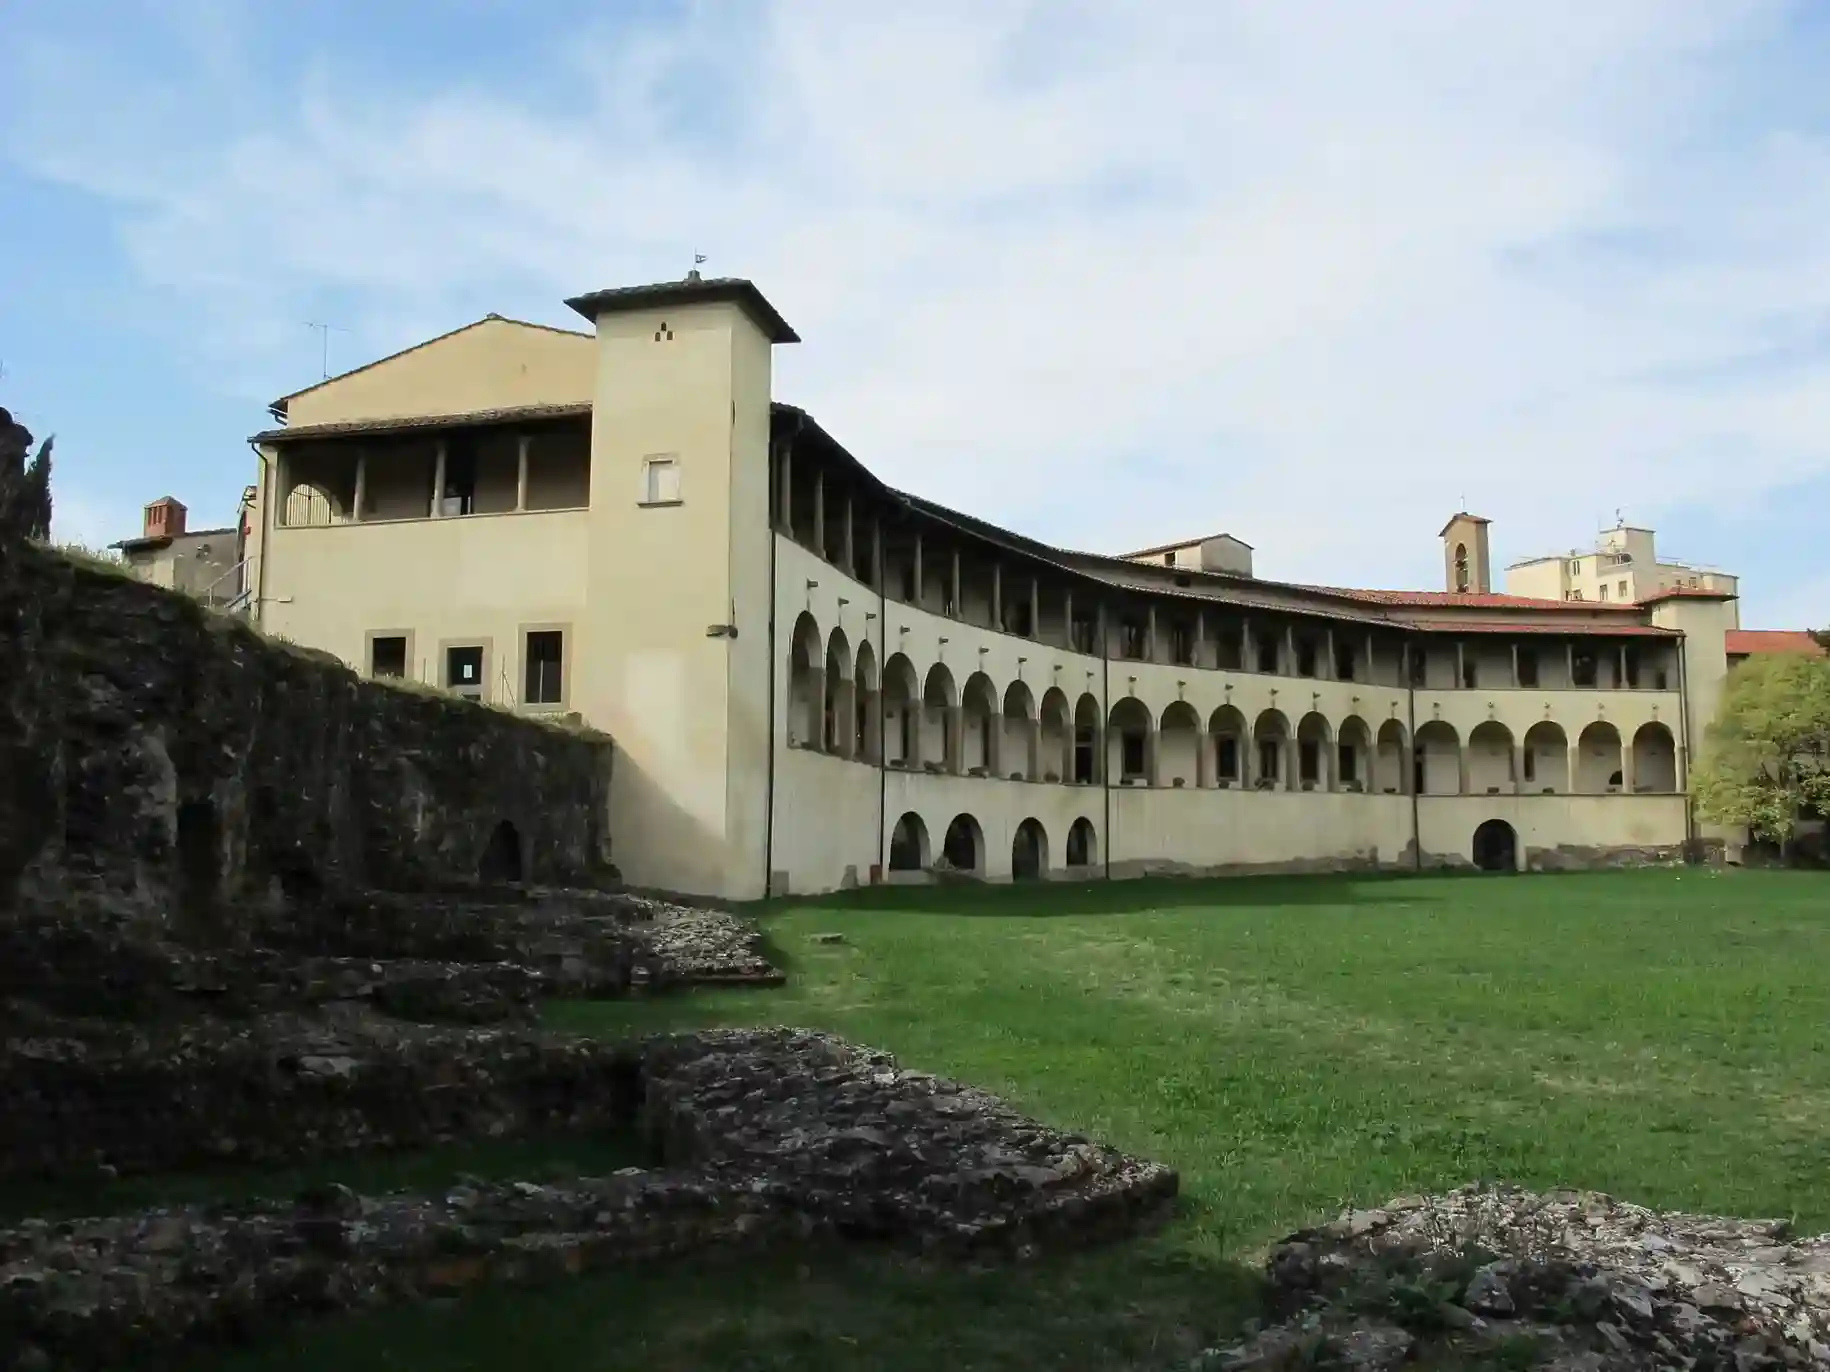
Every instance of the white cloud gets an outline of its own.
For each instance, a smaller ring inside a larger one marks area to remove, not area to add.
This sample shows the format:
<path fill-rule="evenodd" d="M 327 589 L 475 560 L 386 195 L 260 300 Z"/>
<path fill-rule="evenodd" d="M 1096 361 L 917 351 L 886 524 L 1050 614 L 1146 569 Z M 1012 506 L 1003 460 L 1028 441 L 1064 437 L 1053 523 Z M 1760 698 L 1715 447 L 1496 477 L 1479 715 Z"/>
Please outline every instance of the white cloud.
<path fill-rule="evenodd" d="M 376 63 L 327 56 L 255 97 L 210 33 L 189 108 L 173 109 L 170 83 L 102 67 L 115 118 L 68 131 L 57 112 L 94 96 L 75 53 L 38 51 L 24 101 L 45 117 L 14 130 L 20 157 L 116 202 L 139 271 L 197 305 L 201 347 L 260 398 L 306 379 L 276 369 L 319 299 L 347 301 L 354 353 L 380 354 L 489 308 L 558 319 L 565 293 L 680 273 L 695 250 L 758 282 L 808 340 L 779 358 L 778 385 L 888 480 L 1053 541 L 1112 549 L 1225 526 L 1256 544 L 1266 573 L 1332 582 L 1431 584 L 1439 574 L 1434 529 L 1460 500 L 1492 516 L 1505 555 L 1565 546 L 1617 503 L 1641 517 L 1711 499 L 1727 482 L 1753 493 L 1830 472 L 1830 391 L 1820 366 L 1747 373 L 1728 385 L 1657 382 L 1771 348 L 1830 306 L 1830 157 L 1821 138 L 1752 118 L 1726 147 L 1707 136 L 1735 71 L 1776 34 L 1783 7 L 1754 0 L 1617 0 L 1487 6 L 1431 0 L 1046 5 L 965 0 L 898 8 L 784 1 L 741 26 L 719 5 L 634 33 L 554 34 L 551 63 L 524 89 L 393 87 L 367 78 Z M 248 97 L 246 121 L 215 114 L 228 87 Z"/>

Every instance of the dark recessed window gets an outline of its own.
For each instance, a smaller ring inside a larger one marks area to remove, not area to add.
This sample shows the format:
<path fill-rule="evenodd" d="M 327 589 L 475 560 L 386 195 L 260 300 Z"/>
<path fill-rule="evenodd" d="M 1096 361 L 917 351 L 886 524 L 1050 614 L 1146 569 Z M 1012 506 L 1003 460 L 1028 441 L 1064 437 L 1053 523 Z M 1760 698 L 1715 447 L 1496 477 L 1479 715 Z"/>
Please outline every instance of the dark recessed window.
<path fill-rule="evenodd" d="M 405 678 L 407 665 L 407 640 L 403 635 L 372 638 L 370 649 L 370 676 L 378 678 Z"/>
<path fill-rule="evenodd" d="M 483 687 L 483 648 L 479 645 L 449 647 L 446 652 L 444 685 L 457 693 L 474 698 L 481 698 Z"/>
<path fill-rule="evenodd" d="M 529 632 L 526 636 L 524 699 L 526 704 L 561 704 L 563 699 L 563 632 L 554 630 Z"/>

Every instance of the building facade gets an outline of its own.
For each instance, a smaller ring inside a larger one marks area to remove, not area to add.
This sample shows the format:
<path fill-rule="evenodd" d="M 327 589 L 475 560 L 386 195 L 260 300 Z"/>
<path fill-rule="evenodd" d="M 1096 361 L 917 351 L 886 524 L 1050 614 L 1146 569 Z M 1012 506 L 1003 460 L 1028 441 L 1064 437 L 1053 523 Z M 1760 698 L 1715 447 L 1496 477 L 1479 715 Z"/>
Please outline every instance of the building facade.
<path fill-rule="evenodd" d="M 246 558 L 251 609 L 266 630 L 335 653 L 365 671 L 433 683 L 503 708 L 570 714 L 608 731 L 618 744 L 610 823 L 618 863 L 631 883 L 738 899 L 961 874 L 985 879 L 1426 866 L 1541 867 L 1673 856 L 1700 835 L 1684 795 L 1689 758 L 1722 688 L 1733 595 L 1688 585 L 1625 602 L 1493 594 L 1484 520 L 1459 514 L 1444 528 L 1445 590 L 1385 592 L 1297 586 L 1253 577 L 1249 547 L 1226 534 L 1115 558 L 1057 549 L 886 486 L 805 411 L 772 399 L 772 350 L 797 337 L 752 283 L 697 279 L 600 292 L 568 301 L 591 327 L 578 333 L 493 317 L 283 399 L 255 445 L 262 459 Z"/>
<path fill-rule="evenodd" d="M 1686 562 L 1659 560 L 1653 530 L 1625 525 L 1624 521 L 1600 533 L 1593 547 L 1553 556 L 1525 559 L 1507 567 L 1506 589 L 1509 593 L 1528 597 L 1615 604 L 1645 602 L 1672 590 L 1703 591 L 1738 597 L 1738 578 L 1720 570 Z"/>
<path fill-rule="evenodd" d="M 188 508 L 169 495 L 144 506 L 142 535 L 111 545 L 131 575 L 150 583 L 189 594 L 216 608 L 228 609 L 237 605 L 244 592 L 242 577 L 247 536 L 253 514 L 251 493 L 245 495 L 236 526 L 195 530 L 188 529 Z"/>

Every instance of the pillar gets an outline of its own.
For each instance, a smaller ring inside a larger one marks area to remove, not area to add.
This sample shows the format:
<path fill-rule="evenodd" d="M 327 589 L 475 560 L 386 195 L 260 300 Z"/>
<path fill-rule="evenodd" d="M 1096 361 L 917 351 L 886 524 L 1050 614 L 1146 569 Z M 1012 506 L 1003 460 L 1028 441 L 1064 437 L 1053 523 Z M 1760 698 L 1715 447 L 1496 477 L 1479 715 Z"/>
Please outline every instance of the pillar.
<path fill-rule="evenodd" d="M 1293 624 L 1286 624 L 1279 665 L 1279 674 L 1294 674 L 1296 660 Z"/>
<path fill-rule="evenodd" d="M 1575 684 L 1573 671 L 1574 653 L 1573 641 L 1567 641 L 1566 646 L 1566 686 L 1573 688 Z"/>
<path fill-rule="evenodd" d="M 1456 675 L 1455 686 L 1457 690 L 1465 688 L 1467 678 L 1465 668 L 1465 645 L 1463 641 L 1458 639 L 1455 644 L 1456 660 Z"/>
<path fill-rule="evenodd" d="M 531 436 L 520 434 L 517 438 L 517 481 L 515 507 L 515 511 L 526 511 L 527 501 Z"/>
<path fill-rule="evenodd" d="M 1634 790 L 1634 774 L 1632 744 L 1632 739 L 1621 732 L 1620 752 L 1621 794 L 1632 794 Z"/>
<path fill-rule="evenodd" d="M 872 518 L 872 587 L 881 593 L 885 587 L 885 554 L 881 518 Z"/>
<path fill-rule="evenodd" d="M 1212 789 L 1216 780 L 1217 763 L 1216 752 L 1216 739 L 1204 725 L 1196 735 L 1196 770 L 1195 785 L 1201 789 Z"/>
<path fill-rule="evenodd" d="M 782 443 L 779 449 L 781 455 L 779 500 L 780 504 L 779 525 L 780 531 L 793 539 L 792 494 L 792 443 Z"/>
<path fill-rule="evenodd" d="M 923 542 L 921 534 L 917 532 L 914 539 L 913 557 L 915 589 L 914 602 L 917 607 L 923 607 L 925 599 L 925 589 L 923 565 Z"/>
<path fill-rule="evenodd" d="M 442 506 L 443 494 L 446 478 L 447 442 L 442 438 L 437 441 L 436 445 L 431 506 L 431 518 L 443 518 Z"/>
<path fill-rule="evenodd" d="M 844 569 L 846 574 L 855 578 L 857 574 L 855 554 L 854 527 L 854 500 L 848 493 L 845 501 L 843 529 L 843 547 Z"/>
<path fill-rule="evenodd" d="M 1293 733 L 1284 740 L 1283 753 L 1283 789 L 1289 791 L 1300 791 L 1300 757 L 1299 744 Z"/>
<path fill-rule="evenodd" d="M 1521 686 L 1519 663 L 1519 650 L 1516 641 L 1510 645 L 1511 669 L 1511 684 L 1515 689 Z"/>
<path fill-rule="evenodd" d="M 358 450 L 356 464 L 354 489 L 351 516 L 352 522 L 360 522 L 364 519 L 366 507 L 366 451 Z"/>
<path fill-rule="evenodd" d="M 1197 607 L 1195 618 L 1194 633 L 1194 664 L 1198 667 L 1205 666 L 1205 613 Z"/>
<path fill-rule="evenodd" d="M 1526 746 L 1522 741 L 1514 745 L 1512 762 L 1513 790 L 1514 795 L 1527 794 L 1524 762 L 1526 754 Z M 1534 783 L 1531 789 L 1540 791 L 1542 788 Z"/>
<path fill-rule="evenodd" d="M 1335 647 L 1334 632 L 1331 625 L 1324 630 L 1323 661 L 1318 666 L 1318 676 L 1324 679 L 1338 679 L 1337 665 L 1335 657 Z"/>
<path fill-rule="evenodd" d="M 1159 764 L 1159 733 L 1156 722 L 1153 718 L 1147 727 L 1144 736 L 1145 781 L 1148 786 L 1154 788 L 1160 785 Z"/>
<path fill-rule="evenodd" d="M 1626 643 L 1618 645 L 1616 661 L 1616 676 L 1615 685 L 1616 689 L 1625 689 L 1627 682 L 1626 662 L 1627 656 Z"/>
<path fill-rule="evenodd" d="M 1075 648 L 1074 631 L 1073 596 L 1070 588 L 1064 595 L 1065 646 L 1071 650 Z"/>
<path fill-rule="evenodd" d="M 1365 680 L 1369 683 L 1374 682 L 1374 637 L 1370 630 L 1367 634 L 1365 648 L 1366 654 Z"/>
<path fill-rule="evenodd" d="M 1158 662 L 1157 643 L 1157 619 L 1155 603 L 1151 602 L 1146 607 L 1146 629 L 1144 649 L 1145 662 Z"/>
<path fill-rule="evenodd" d="M 961 568 L 961 554 L 956 546 L 951 552 L 949 597 L 950 606 L 947 612 L 951 617 L 959 618 L 963 616 Z"/>
<path fill-rule="evenodd" d="M 991 612 L 992 628 L 999 633 L 1004 632 L 1001 562 L 994 560 L 992 566 L 991 601 Z"/>
<path fill-rule="evenodd" d="M 1240 619 L 1240 665 L 1242 671 L 1255 672 L 1260 669 L 1255 656 L 1256 651 L 1251 631 L 1251 622 L 1249 616 L 1242 615 Z"/>
<path fill-rule="evenodd" d="M 947 707 L 943 710 L 944 729 L 944 769 L 955 776 L 963 773 L 963 708 L 958 705 Z"/>
<path fill-rule="evenodd" d="M 1030 592 L 1030 637 L 1040 640 L 1041 634 L 1040 587 L 1039 578 L 1032 577 Z"/>
<path fill-rule="evenodd" d="M 824 480 L 824 472 L 818 472 L 815 477 L 814 488 L 814 552 L 823 561 L 827 556 L 825 533 Z"/>

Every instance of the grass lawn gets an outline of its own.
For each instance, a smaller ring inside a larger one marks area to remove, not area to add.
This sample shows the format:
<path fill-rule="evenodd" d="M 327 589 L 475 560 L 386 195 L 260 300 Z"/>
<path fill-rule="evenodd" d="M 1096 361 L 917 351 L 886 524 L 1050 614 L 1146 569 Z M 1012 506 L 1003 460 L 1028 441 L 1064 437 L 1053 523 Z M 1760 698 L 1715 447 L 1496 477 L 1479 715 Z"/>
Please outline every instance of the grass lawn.
<path fill-rule="evenodd" d="M 1125 1245 L 1011 1269 L 950 1271 L 880 1254 L 788 1254 L 763 1262 L 665 1267 L 534 1293 L 485 1292 L 454 1306 L 391 1311 L 282 1333 L 258 1350 L 186 1364 L 225 1372 L 539 1367 L 551 1372 L 696 1369 L 1173 1368 L 1251 1311 L 1250 1258 L 1269 1239 L 1340 1206 L 1484 1178 L 1597 1188 L 1655 1206 L 1795 1217 L 1806 1229 L 1830 1228 L 1830 885 L 1811 874 L 1688 870 L 1510 878 L 1286 879 L 876 891 L 771 910 L 764 922 L 791 982 L 780 992 L 718 992 L 642 1003 L 554 1005 L 555 1026 L 611 1034 L 678 1026 L 792 1023 L 826 1029 L 997 1092 L 1033 1114 L 1179 1168 L 1184 1213 L 1166 1232 Z"/>

